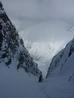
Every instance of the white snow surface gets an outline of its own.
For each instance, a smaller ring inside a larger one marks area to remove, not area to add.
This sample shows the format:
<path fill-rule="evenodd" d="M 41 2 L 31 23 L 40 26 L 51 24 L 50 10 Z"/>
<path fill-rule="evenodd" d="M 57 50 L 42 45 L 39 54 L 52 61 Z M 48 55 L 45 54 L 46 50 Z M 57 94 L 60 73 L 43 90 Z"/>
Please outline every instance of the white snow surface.
<path fill-rule="evenodd" d="M 0 98 L 46 98 L 46 96 L 42 93 L 44 92 L 40 91 L 40 89 L 38 85 L 39 84 L 35 82 L 37 81 L 34 81 L 33 77 L 30 77 L 26 72 L 25 74 L 24 70 L 20 69 L 19 71 L 15 70 L 17 69 L 12 66 L 11 68 L 6 67 L 6 65 L 2 64 L 0 64 Z"/>
<path fill-rule="evenodd" d="M 63 50 L 56 55 L 53 59 L 48 72 L 47 80 L 44 81 L 42 85 L 41 85 L 43 90 L 47 96 L 49 98 L 74 98 L 74 50 L 73 52 L 74 46 L 74 39 L 70 41 Z M 71 56 L 70 54 L 71 51 Z"/>
<path fill-rule="evenodd" d="M 73 54 L 64 65 L 64 67 L 61 73 L 60 71 L 58 74 L 50 75 L 49 76 L 47 80 L 45 80 L 41 86 L 42 86 L 43 91 L 43 93 L 44 91 L 47 96 L 47 98 L 74 98 L 74 54 Z"/>

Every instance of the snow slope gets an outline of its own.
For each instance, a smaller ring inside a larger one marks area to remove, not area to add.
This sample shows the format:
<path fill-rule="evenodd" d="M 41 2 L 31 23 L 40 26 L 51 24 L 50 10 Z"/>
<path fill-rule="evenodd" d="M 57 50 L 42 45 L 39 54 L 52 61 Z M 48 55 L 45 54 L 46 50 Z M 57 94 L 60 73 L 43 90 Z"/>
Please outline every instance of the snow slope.
<path fill-rule="evenodd" d="M 48 70 L 47 78 L 42 85 L 43 91 L 48 95 L 46 96 L 50 96 L 50 98 L 74 98 L 74 39 L 70 41 L 63 50 L 56 55 L 52 60 L 52 61 Z"/>
<path fill-rule="evenodd" d="M 71 55 L 73 55 L 74 51 L 74 39 L 72 40 L 67 44 L 65 48 L 60 51 L 56 56 L 53 57 L 55 58 L 53 58 L 48 70 L 48 75 L 52 73 L 58 73 L 62 71 L 64 69 L 62 68 L 66 66 L 63 65 L 67 62 Z M 72 66 L 71 67 L 72 69 Z"/>
<path fill-rule="evenodd" d="M 28 73 L 27 75 L 26 71 L 25 73 L 23 69 L 20 69 L 18 72 L 15 68 L 14 66 L 13 68 L 14 64 L 11 68 L 5 67 L 4 63 L 0 63 L 0 98 L 46 98 L 46 97 L 40 89 L 38 84 L 35 80 L 34 82 L 34 77 L 30 77 Z"/>

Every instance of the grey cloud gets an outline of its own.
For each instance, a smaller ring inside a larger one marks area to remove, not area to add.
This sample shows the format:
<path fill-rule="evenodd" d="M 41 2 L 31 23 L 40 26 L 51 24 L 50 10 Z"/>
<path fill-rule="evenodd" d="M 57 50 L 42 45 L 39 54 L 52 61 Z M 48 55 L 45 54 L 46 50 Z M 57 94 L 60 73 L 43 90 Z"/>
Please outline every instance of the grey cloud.
<path fill-rule="evenodd" d="M 67 32 L 67 28 L 61 27 L 59 31 L 59 28 L 60 27 L 54 28 L 53 27 L 51 31 L 50 24 L 50 20 L 56 19 L 60 19 L 60 18 L 64 20 L 66 22 L 71 24 L 71 26 L 69 28 L 72 26 L 74 26 L 74 0 L 0 0 L 3 2 L 4 6 L 5 9 L 7 13 L 11 19 L 12 21 L 16 26 L 19 32 L 22 32 L 21 35 L 24 36 L 24 39 L 33 40 L 33 41 L 36 40 L 36 41 L 41 40 L 64 40 L 71 39 L 73 36 L 73 29 L 72 32 Z M 42 23 L 44 23 L 46 22 L 47 27 L 42 25 L 44 24 Z M 54 29 L 54 32 L 50 32 L 53 30 Z M 49 23 L 47 22 L 49 21 Z M 58 30 L 56 30 L 57 28 Z"/>
<path fill-rule="evenodd" d="M 40 18 L 43 19 L 41 18 L 45 19 L 51 17 L 68 17 L 68 18 L 72 17 L 70 18 L 74 17 L 74 9 L 73 11 L 74 7 L 74 0 L 3 0 L 1 1 L 5 4 L 4 5 L 10 16 L 12 15 L 12 13 L 16 16 L 21 16 L 22 14 L 23 18 L 25 16 L 36 18 Z"/>

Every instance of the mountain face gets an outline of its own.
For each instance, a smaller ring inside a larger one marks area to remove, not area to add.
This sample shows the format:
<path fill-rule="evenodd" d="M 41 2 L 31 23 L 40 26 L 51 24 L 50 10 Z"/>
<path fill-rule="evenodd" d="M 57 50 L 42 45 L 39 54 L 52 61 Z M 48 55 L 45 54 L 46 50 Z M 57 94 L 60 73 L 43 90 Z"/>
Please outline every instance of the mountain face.
<path fill-rule="evenodd" d="M 40 70 L 38 69 L 38 65 L 34 62 L 32 57 L 30 55 L 27 50 L 24 46 L 23 40 L 19 38 L 18 32 L 17 31 L 6 14 L 6 13 L 1 2 L 0 3 L 0 63 L 2 63 L 2 62 L 6 64 L 6 66 L 10 67 L 12 64 L 17 68 L 17 69 L 22 68 L 27 72 L 31 73 L 39 78 L 39 76 L 41 81 L 42 78 L 42 74 Z"/>
<path fill-rule="evenodd" d="M 72 40 L 67 44 L 65 48 L 60 51 L 52 60 L 52 61 L 48 70 L 47 79 L 43 86 L 45 87 L 44 90 L 48 97 L 49 95 L 50 97 L 51 98 L 74 98 L 74 39 Z"/>
<path fill-rule="evenodd" d="M 74 53 L 74 39 L 72 40 L 68 43 L 64 49 L 63 49 L 53 58 L 48 71 L 47 77 L 52 73 L 53 73 L 56 72 L 54 73 L 58 72 L 56 73 L 61 72 L 64 70 L 65 66 L 65 65 Z M 68 66 L 73 67 L 71 65 Z"/>

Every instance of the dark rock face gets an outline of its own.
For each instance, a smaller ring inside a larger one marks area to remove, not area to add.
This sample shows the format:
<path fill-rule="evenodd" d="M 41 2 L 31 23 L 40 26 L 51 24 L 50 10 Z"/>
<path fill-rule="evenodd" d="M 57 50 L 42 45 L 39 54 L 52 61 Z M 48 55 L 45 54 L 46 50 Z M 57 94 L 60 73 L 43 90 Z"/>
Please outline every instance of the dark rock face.
<path fill-rule="evenodd" d="M 38 65 L 34 62 L 32 57 L 30 55 L 27 50 L 24 46 L 23 40 L 19 38 L 18 32 L 17 32 L 15 28 L 12 24 L 10 20 L 6 14 L 3 7 L 2 3 L 0 1 L 0 62 L 4 62 L 7 66 L 10 66 L 14 61 L 17 69 L 22 68 L 27 72 L 29 72 L 36 76 L 40 77 L 41 75 L 42 77 L 42 72 L 38 69 Z"/>

